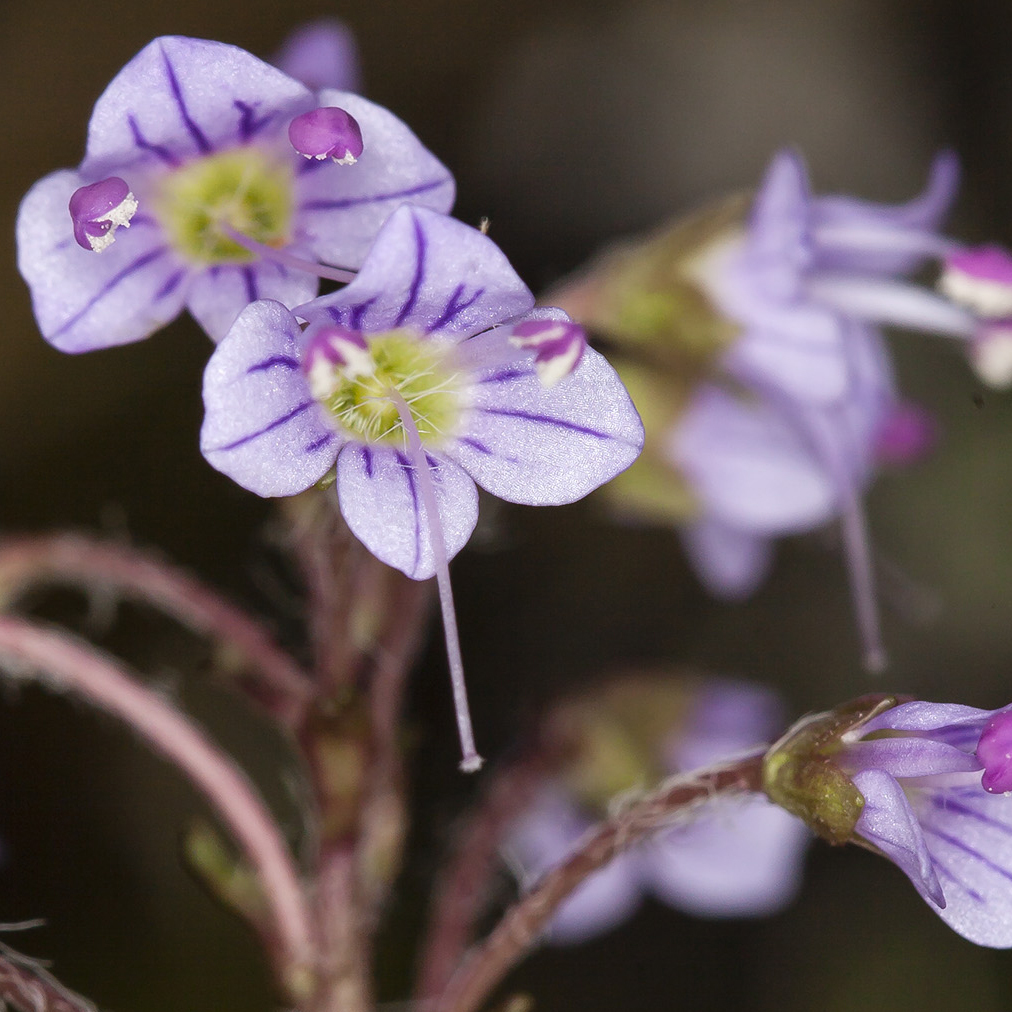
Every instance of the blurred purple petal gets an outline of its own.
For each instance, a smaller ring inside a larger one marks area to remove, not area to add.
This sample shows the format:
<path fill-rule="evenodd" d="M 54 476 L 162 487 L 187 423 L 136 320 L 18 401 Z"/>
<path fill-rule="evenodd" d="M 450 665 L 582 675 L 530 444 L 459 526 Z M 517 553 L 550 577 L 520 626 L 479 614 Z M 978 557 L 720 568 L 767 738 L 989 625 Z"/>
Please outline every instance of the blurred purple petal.
<path fill-rule="evenodd" d="M 637 853 L 645 883 L 663 902 L 701 917 L 749 917 L 770 915 L 792 901 L 801 883 L 803 855 L 811 836 L 805 826 L 797 819 L 760 797 L 712 801 L 696 814 L 691 824 L 651 838 Z"/>
<path fill-rule="evenodd" d="M 324 18 L 300 26 L 287 37 L 271 62 L 289 76 L 301 82 L 312 91 L 328 88 L 357 92 L 362 90 L 357 47 L 353 33 L 343 22 L 333 18 Z"/>
<path fill-rule="evenodd" d="M 744 600 L 756 591 L 767 575 L 772 562 L 773 550 L 772 540 L 769 536 L 759 535 L 708 518 L 681 526 L 680 534 L 687 554 L 700 580 L 710 593 L 729 600 Z"/>

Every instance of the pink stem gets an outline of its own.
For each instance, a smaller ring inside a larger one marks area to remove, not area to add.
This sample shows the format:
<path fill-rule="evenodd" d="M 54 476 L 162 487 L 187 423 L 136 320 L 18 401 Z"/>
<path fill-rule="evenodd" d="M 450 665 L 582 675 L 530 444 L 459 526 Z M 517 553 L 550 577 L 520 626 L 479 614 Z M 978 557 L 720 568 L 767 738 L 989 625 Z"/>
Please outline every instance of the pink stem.
<path fill-rule="evenodd" d="M 570 856 L 550 871 L 506 913 L 488 937 L 465 958 L 444 993 L 430 1005 L 432 1012 L 475 1012 L 546 928 L 561 904 L 595 871 L 657 829 L 669 824 L 681 809 L 718 794 L 761 791 L 762 752 L 671 779 L 650 794 L 628 804 L 587 833 Z"/>
<path fill-rule="evenodd" d="M 73 690 L 98 707 L 122 719 L 153 747 L 178 767 L 200 791 L 230 829 L 259 878 L 269 918 L 269 933 L 274 942 L 273 956 L 282 986 L 292 995 L 305 994 L 312 985 L 315 962 L 311 918 L 297 869 L 275 821 L 246 775 L 187 718 L 160 697 L 143 686 L 110 659 L 60 633 L 41 628 L 22 619 L 0 615 L 0 662 L 18 676 L 26 664 L 58 687 Z"/>
<path fill-rule="evenodd" d="M 429 466 L 410 408 L 399 392 L 392 388 L 386 394 L 396 406 L 407 437 L 407 449 L 418 478 L 422 501 L 426 514 L 435 567 L 455 709 L 462 754 L 460 769 L 465 772 L 477 772 L 484 761 L 476 750 L 469 709 L 453 596 L 445 547 L 446 543 Z"/>
<path fill-rule="evenodd" d="M 259 673 L 266 688 L 279 699 L 271 707 L 288 727 L 295 727 L 316 691 L 313 681 L 286 652 L 280 649 L 260 624 L 190 575 L 151 556 L 125 546 L 103 543 L 78 535 L 60 535 L 13 539 L 0 542 L 0 588 L 4 597 L 10 598 L 30 585 L 51 581 L 109 587 L 167 613 L 194 631 L 238 649 L 247 663 Z"/>

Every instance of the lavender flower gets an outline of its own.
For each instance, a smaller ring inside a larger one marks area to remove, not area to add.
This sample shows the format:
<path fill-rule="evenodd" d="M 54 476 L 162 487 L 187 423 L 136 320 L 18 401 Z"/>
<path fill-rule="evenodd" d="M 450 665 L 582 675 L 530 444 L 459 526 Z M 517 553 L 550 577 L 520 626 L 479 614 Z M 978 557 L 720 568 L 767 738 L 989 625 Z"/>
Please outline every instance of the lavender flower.
<path fill-rule="evenodd" d="M 635 910 L 644 895 L 653 895 L 675 908 L 701 917 L 743 917 L 770 914 L 790 902 L 800 882 L 801 859 L 809 837 L 802 824 L 758 795 L 716 799 L 689 813 L 685 822 L 624 853 L 587 879 L 556 913 L 548 937 L 551 942 L 577 943 L 616 926 Z M 704 684 L 661 743 L 659 767 L 666 773 L 688 771 L 749 748 L 783 725 L 779 701 L 770 691 L 744 683 L 715 680 Z M 504 851 L 518 866 L 523 880 L 533 881 L 566 858 L 594 820 L 593 809 L 581 806 L 571 791 L 573 783 L 586 787 L 586 777 L 577 769 L 547 785 L 513 831 Z M 610 774 L 598 766 L 595 775 L 611 778 L 625 766 L 613 744 L 606 750 L 613 766 Z"/>
<path fill-rule="evenodd" d="M 772 750 L 765 763 L 769 795 L 833 842 L 856 842 L 891 859 L 909 877 L 918 891 L 953 929 L 976 944 L 1012 948 L 1012 794 L 1009 753 L 1012 749 L 1012 705 L 992 712 L 961 705 L 914 701 L 897 705 L 894 697 L 870 697 L 836 713 L 807 719 Z"/>
<path fill-rule="evenodd" d="M 140 340 L 188 308 L 214 340 L 222 337 L 245 304 L 269 297 L 292 307 L 313 298 L 321 275 L 347 280 L 349 274 L 320 268 L 316 260 L 356 269 L 381 225 L 395 208 L 407 200 L 444 211 L 452 205 L 454 185 L 448 172 L 391 113 L 351 93 L 325 90 L 315 95 L 301 84 L 236 47 L 194 39 L 167 36 L 152 42 L 122 69 L 97 102 L 89 126 L 86 156 L 79 169 L 56 172 L 37 183 L 22 201 L 17 228 L 20 269 L 30 287 L 37 321 L 45 338 L 63 351 L 78 352 Z M 339 108 L 361 133 L 361 154 L 352 165 L 301 157 L 287 138 L 291 121 L 320 107 Z M 104 207 L 114 195 L 122 198 L 114 207 Z"/>
<path fill-rule="evenodd" d="M 903 278 L 930 258 L 948 257 L 958 246 L 936 232 L 955 190 L 957 167 L 950 154 L 937 157 L 925 193 L 903 206 L 881 206 L 843 197 L 812 197 L 801 159 L 787 151 L 776 156 L 750 208 L 735 200 L 680 224 L 644 244 L 615 252 L 561 297 L 560 304 L 620 346 L 627 360 L 619 366 L 646 421 L 647 441 L 642 461 L 608 491 L 623 510 L 678 522 L 694 566 L 710 591 L 737 598 L 753 592 L 769 569 L 773 538 L 809 530 L 840 517 L 858 620 L 870 669 L 884 664 L 861 499 L 881 458 L 897 463 L 896 425 L 914 420 L 896 394 L 889 360 L 877 328 L 885 323 L 970 340 L 980 329 L 973 313 Z M 919 432 L 906 431 L 910 438 L 900 460 L 929 441 L 929 429 L 923 418 Z"/>
<path fill-rule="evenodd" d="M 310 322 L 304 333 L 292 313 L 276 302 L 259 301 L 245 309 L 209 361 L 204 384 L 206 416 L 201 436 L 202 451 L 211 464 L 249 490 L 264 496 L 293 495 L 335 471 L 338 503 L 349 528 L 378 558 L 415 579 L 439 576 L 448 636 L 454 627 L 447 563 L 469 539 L 477 518 L 477 484 L 503 499 L 534 505 L 561 504 L 579 499 L 629 465 L 642 445 L 642 424 L 616 374 L 599 354 L 583 349 L 584 335 L 558 310 L 533 310 L 534 299 L 495 245 L 479 232 L 427 209 L 402 207 L 386 222 L 355 280 L 341 291 L 297 308 L 295 315 Z"/>

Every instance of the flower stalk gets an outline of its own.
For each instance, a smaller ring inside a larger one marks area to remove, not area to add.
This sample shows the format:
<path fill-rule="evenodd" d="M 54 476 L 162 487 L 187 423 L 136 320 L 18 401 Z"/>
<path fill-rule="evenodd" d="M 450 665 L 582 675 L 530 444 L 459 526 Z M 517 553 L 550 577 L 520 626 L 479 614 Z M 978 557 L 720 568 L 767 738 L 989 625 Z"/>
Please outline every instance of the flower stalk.
<path fill-rule="evenodd" d="M 537 939 L 561 904 L 584 880 L 615 857 L 692 806 L 719 795 L 761 791 L 763 753 L 759 752 L 668 780 L 655 791 L 629 803 L 588 833 L 570 857 L 544 876 L 520 901 L 508 910 L 484 942 L 467 956 L 464 962 L 434 1006 L 435 1012 L 475 1012 Z"/>
<path fill-rule="evenodd" d="M 38 677 L 45 683 L 72 692 L 122 720 L 184 773 L 230 830 L 258 878 L 266 909 L 265 930 L 271 941 L 269 952 L 279 985 L 289 997 L 298 1001 L 312 991 L 314 984 L 314 943 L 310 914 L 299 871 L 275 822 L 253 784 L 228 756 L 215 746 L 195 724 L 113 661 L 58 632 L 46 630 L 21 619 L 0 616 L 0 663 L 16 676 Z"/>

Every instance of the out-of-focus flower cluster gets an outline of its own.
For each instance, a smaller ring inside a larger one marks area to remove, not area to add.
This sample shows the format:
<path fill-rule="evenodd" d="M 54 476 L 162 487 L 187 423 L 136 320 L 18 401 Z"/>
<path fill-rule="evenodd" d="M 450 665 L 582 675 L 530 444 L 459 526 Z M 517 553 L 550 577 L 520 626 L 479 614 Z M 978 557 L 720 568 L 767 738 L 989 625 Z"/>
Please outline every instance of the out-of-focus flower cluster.
<path fill-rule="evenodd" d="M 780 700 L 769 690 L 742 681 L 684 679 L 669 674 L 658 678 L 631 678 L 577 699 L 552 720 L 574 744 L 563 769 L 545 785 L 511 831 L 503 856 L 516 866 L 522 882 L 532 882 L 566 858 L 594 822 L 606 815 L 608 802 L 672 774 L 682 773 L 758 748 L 784 725 Z M 701 917 L 748 917 L 773 913 L 791 900 L 801 880 L 801 861 L 809 836 L 802 823 L 757 794 L 718 798 L 689 809 L 676 823 L 617 858 L 584 882 L 555 915 L 547 938 L 562 943 L 581 941 L 616 925 L 630 915 L 648 894 L 676 908 Z"/>
<path fill-rule="evenodd" d="M 754 198 L 734 198 L 642 241 L 629 243 L 603 255 L 582 277 L 559 288 L 553 296 L 616 351 L 618 365 L 648 429 L 645 452 L 637 464 L 608 487 L 608 494 L 620 513 L 678 524 L 690 558 L 705 585 L 718 596 L 741 597 L 754 591 L 768 571 L 776 537 L 811 530 L 839 517 L 867 663 L 873 669 L 883 664 L 867 536 L 860 502 L 878 467 L 912 462 L 930 448 L 935 434 L 930 414 L 900 398 L 880 330 L 883 325 L 934 332 L 979 345 L 983 328 L 972 312 L 906 278 L 930 261 L 951 258 L 960 248 L 937 229 L 955 194 L 958 170 L 952 154 L 938 156 L 923 194 L 903 206 L 876 205 L 847 197 L 813 197 L 802 160 L 789 151 L 776 156 Z"/>

